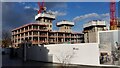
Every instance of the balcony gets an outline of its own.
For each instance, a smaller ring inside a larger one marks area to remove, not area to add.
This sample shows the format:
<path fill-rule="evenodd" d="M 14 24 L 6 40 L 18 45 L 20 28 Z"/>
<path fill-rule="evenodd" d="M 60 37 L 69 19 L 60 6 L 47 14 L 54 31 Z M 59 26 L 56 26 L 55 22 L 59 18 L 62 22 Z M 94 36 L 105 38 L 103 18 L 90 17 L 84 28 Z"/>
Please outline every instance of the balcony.
<path fill-rule="evenodd" d="M 65 38 L 71 38 L 71 36 L 65 36 Z"/>
<path fill-rule="evenodd" d="M 41 40 L 40 39 L 39 43 L 48 43 L 47 39 L 46 41 L 42 40 Z"/>
<path fill-rule="evenodd" d="M 47 35 L 45 34 L 41 34 L 43 35 L 39 35 L 39 37 L 47 37 Z"/>
<path fill-rule="evenodd" d="M 21 36 L 21 38 L 24 38 L 24 36 Z"/>
<path fill-rule="evenodd" d="M 62 36 L 58 36 L 58 38 L 64 38 L 64 36 L 60 35 Z"/>
<path fill-rule="evenodd" d="M 29 30 L 41 31 L 47 31 L 47 29 L 37 29 L 33 28 L 35 29 L 31 29 Z"/>
<path fill-rule="evenodd" d="M 55 41 L 49 41 L 49 43 L 55 43 Z"/>
<path fill-rule="evenodd" d="M 35 40 L 37 41 L 32 41 L 32 44 L 37 44 L 48 43 L 48 41 L 43 41 L 45 40 L 41 41 L 43 40 L 39 41 Z"/>
<path fill-rule="evenodd" d="M 21 38 L 19 35 L 18 38 Z"/>
<path fill-rule="evenodd" d="M 32 44 L 38 44 L 38 42 L 39 41 L 36 40 L 32 41 Z"/>
<path fill-rule="evenodd" d="M 51 36 L 48 37 L 53 38 L 54 38 L 58 36 L 51 35 Z"/>
<path fill-rule="evenodd" d="M 33 35 L 33 37 L 38 37 L 37 33 L 36 35 Z"/>

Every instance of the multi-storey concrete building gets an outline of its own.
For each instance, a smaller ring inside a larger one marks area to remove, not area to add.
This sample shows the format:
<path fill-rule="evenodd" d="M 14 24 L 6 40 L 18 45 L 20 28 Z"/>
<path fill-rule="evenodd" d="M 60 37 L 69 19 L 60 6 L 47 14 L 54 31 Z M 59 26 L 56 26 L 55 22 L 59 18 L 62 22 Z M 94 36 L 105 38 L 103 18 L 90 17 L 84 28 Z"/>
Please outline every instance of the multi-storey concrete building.
<path fill-rule="evenodd" d="M 74 27 L 74 22 L 66 21 L 68 20 L 64 20 L 62 21 L 57 23 L 58 28 L 59 26 L 59 31 L 62 32 L 72 32 L 71 28 L 72 28 L 73 25 Z"/>
<path fill-rule="evenodd" d="M 59 28 L 59 30 L 57 31 L 52 31 L 52 21 L 55 20 L 55 15 L 52 15 L 54 14 L 43 12 L 45 13 L 39 13 L 39 14 L 35 16 L 35 21 L 36 19 L 37 23 L 30 23 L 20 27 L 13 29 L 12 32 L 13 46 L 17 46 L 22 43 L 22 41 L 27 39 L 31 41 L 33 45 L 46 44 L 52 44 L 67 43 L 79 43 L 83 42 L 83 34 L 81 33 L 73 33 L 71 29 L 72 26 L 74 26 L 74 23 L 73 22 L 65 21 L 66 20 L 57 23 L 57 25 Z"/>
<path fill-rule="evenodd" d="M 84 42 L 87 43 L 96 43 L 98 38 L 97 39 L 98 31 L 102 31 L 106 30 L 106 25 L 105 21 L 99 20 L 94 20 L 92 21 L 91 21 L 83 25 L 84 31 L 83 29 L 84 37 Z"/>

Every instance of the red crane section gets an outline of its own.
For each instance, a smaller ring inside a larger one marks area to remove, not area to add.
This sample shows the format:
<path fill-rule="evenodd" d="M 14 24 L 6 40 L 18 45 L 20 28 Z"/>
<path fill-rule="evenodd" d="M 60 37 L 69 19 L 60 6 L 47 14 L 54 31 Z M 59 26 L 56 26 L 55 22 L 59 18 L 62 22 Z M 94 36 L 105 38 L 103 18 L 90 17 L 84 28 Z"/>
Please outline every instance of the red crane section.
<path fill-rule="evenodd" d="M 41 2 L 43 3 L 38 2 L 39 10 L 38 9 L 38 14 L 43 12 L 45 9 L 44 4 L 44 0 Z"/>
<path fill-rule="evenodd" d="M 117 28 L 116 13 L 116 4 L 115 0 L 111 0 L 110 5 L 110 30 L 116 30 Z"/>

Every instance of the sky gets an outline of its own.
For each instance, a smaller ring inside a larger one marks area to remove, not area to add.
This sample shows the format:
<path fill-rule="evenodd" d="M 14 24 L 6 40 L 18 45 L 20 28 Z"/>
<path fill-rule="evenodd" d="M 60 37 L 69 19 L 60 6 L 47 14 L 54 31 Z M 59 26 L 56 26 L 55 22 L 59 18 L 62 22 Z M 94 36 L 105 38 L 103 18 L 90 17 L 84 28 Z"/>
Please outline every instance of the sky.
<path fill-rule="evenodd" d="M 47 7 L 47 11 L 50 12 L 51 12 L 56 15 L 56 19 L 53 22 L 53 30 L 58 30 L 57 26 L 56 28 L 56 23 L 62 20 L 66 20 L 73 21 L 75 24 L 73 28 L 72 26 L 72 30 L 75 32 L 82 32 L 83 28 L 83 24 L 87 23 L 88 21 L 95 20 L 105 20 L 107 25 L 109 25 L 109 17 L 110 19 L 109 10 L 109 2 L 45 2 L 45 6 Z M 34 23 L 36 22 L 34 18 L 35 18 L 35 14 L 36 15 L 38 10 L 38 6 L 37 2 L 3 2 L 2 5 L 2 26 L 3 30 L 8 30 L 10 31 L 15 28 L 19 27 L 28 23 Z"/>

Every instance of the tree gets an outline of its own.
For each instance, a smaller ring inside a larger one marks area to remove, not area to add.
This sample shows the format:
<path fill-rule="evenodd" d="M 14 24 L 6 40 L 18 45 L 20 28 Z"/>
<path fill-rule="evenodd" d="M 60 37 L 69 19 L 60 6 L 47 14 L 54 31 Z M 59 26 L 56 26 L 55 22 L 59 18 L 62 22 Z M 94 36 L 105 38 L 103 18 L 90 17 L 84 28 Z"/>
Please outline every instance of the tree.
<path fill-rule="evenodd" d="M 4 30 L 2 32 L 2 47 L 10 47 L 8 46 L 12 44 L 11 36 L 11 33 L 9 32 L 10 31 Z"/>
<path fill-rule="evenodd" d="M 72 51 L 60 52 L 63 53 L 59 56 L 55 55 L 57 59 L 61 64 L 60 63 L 61 68 L 69 68 L 70 63 L 75 54 L 74 49 Z"/>

